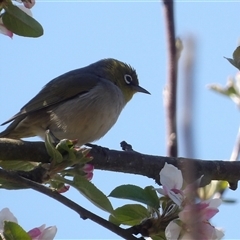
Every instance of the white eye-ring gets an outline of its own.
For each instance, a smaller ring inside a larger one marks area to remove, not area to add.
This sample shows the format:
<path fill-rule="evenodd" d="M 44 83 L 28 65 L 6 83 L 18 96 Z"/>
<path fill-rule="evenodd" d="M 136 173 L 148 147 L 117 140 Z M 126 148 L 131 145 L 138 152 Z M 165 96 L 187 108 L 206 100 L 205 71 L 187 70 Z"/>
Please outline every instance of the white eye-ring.
<path fill-rule="evenodd" d="M 127 84 L 131 84 L 132 80 L 133 80 L 131 75 L 127 74 L 125 74 L 124 77 L 124 79 Z"/>

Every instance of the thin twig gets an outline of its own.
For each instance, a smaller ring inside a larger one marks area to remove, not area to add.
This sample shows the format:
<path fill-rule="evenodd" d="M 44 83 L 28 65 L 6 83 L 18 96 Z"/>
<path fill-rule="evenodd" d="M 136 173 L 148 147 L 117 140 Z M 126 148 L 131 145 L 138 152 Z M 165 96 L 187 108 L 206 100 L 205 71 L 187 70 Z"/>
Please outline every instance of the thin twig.
<path fill-rule="evenodd" d="M 235 144 L 230 158 L 230 161 L 237 161 L 239 156 L 240 150 L 240 127 L 239 127 L 237 136 Z"/>
<path fill-rule="evenodd" d="M 91 212 L 80 206 L 66 197 L 62 195 L 57 192 L 50 189 L 49 188 L 37 183 L 27 179 L 19 176 L 15 173 L 8 171 L 7 171 L 0 169 L 0 177 L 12 182 L 15 183 L 23 185 L 23 187 L 27 188 L 31 188 L 56 200 L 71 209 L 79 214 L 82 219 L 89 219 L 95 222 L 125 239 L 133 240 L 140 239 L 135 237 L 130 234 L 128 229 L 123 229 L 112 223 L 102 218 Z"/>
<path fill-rule="evenodd" d="M 164 93 L 164 98 L 166 110 L 167 132 L 167 155 L 171 157 L 177 157 L 178 153 L 177 136 L 177 130 L 176 121 L 177 117 L 176 115 L 177 83 L 177 54 L 175 42 L 176 41 L 175 37 L 174 16 L 174 5 L 173 0 L 163 0 L 163 6 L 165 19 L 166 29 L 167 42 L 168 56 L 168 64 L 167 62 L 168 70 L 168 74 L 166 87 Z"/>
<path fill-rule="evenodd" d="M 182 114 L 183 114 L 182 118 L 183 122 L 182 126 L 183 134 L 183 143 L 186 157 L 193 157 L 195 152 L 194 145 L 193 126 L 194 120 L 193 122 L 194 98 L 194 74 L 195 46 L 195 42 L 193 37 L 188 37 L 185 42 L 184 48 L 185 52 L 183 62 L 184 77 L 181 92 L 182 90 L 183 102 L 182 107 L 183 109 Z M 196 205 L 198 184 L 196 182 L 190 185 L 189 193 L 188 193 L 190 201 L 188 204 L 191 210 L 189 216 L 189 223 L 196 221 L 194 220 L 200 218 L 201 212 Z M 190 224 L 190 233 L 191 239 L 199 239 L 199 232 L 205 232 L 201 224 Z M 188 167 L 188 179 L 194 179 L 197 173 L 194 163 L 189 163 L 187 167 Z"/>
<path fill-rule="evenodd" d="M 182 109 L 183 107 L 182 115 L 181 120 L 182 118 L 182 123 L 183 141 L 185 156 L 193 158 L 195 153 L 194 134 L 193 130 L 194 118 L 195 95 L 194 86 L 195 88 L 194 77 L 194 71 L 195 49 L 195 41 L 193 37 L 189 36 L 186 40 L 186 45 L 185 43 L 184 49 L 185 54 L 183 54 L 183 72 L 184 74 L 182 87 L 181 92 L 182 92 L 183 100 Z"/>

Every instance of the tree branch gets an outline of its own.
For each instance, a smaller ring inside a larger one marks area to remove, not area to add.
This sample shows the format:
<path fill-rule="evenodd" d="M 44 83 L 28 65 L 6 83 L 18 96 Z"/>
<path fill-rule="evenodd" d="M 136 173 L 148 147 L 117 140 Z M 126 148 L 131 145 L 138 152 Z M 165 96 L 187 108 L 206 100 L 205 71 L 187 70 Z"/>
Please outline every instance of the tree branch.
<path fill-rule="evenodd" d="M 181 120 L 182 118 L 181 127 L 183 138 L 183 145 L 185 156 L 190 157 L 194 157 L 195 153 L 195 148 L 194 127 L 195 107 L 196 107 L 195 103 L 195 99 L 196 87 L 194 75 L 195 71 L 195 57 L 196 53 L 195 40 L 193 36 L 189 36 L 186 40 L 184 45 L 185 53 L 183 56 L 183 74 L 182 89 L 181 88 L 182 96 L 182 113 Z"/>
<path fill-rule="evenodd" d="M 184 179 L 188 182 L 191 182 L 204 175 L 202 181 L 202 185 L 206 185 L 212 180 L 227 180 L 231 185 L 232 190 L 237 188 L 236 182 L 240 179 L 240 162 L 233 162 L 217 160 L 202 160 L 198 159 L 155 156 L 143 154 L 133 151 L 126 151 L 128 152 L 112 150 L 98 146 L 90 150 L 90 155 L 94 158 L 92 163 L 96 169 L 140 175 L 153 179 L 156 183 L 160 184 L 159 179 L 159 172 L 164 166 L 165 162 L 173 165 L 177 167 L 182 171 Z M 32 142 L 17 140 L 15 140 L 0 138 L 0 159 L 4 161 L 9 161 L 16 160 L 36 162 L 41 162 L 45 163 L 50 161 L 49 157 L 46 150 L 43 142 Z M 197 175 L 188 174 L 189 170 L 189 164 L 194 167 Z M 3 151 L 5 146 L 8 151 Z"/>
<path fill-rule="evenodd" d="M 167 62 L 168 69 L 167 71 L 168 75 L 167 82 L 164 93 L 164 98 L 166 109 L 167 133 L 167 155 L 171 157 L 178 157 L 177 134 L 176 116 L 177 82 L 177 57 L 175 33 L 174 20 L 174 7 L 173 0 L 163 0 L 163 7 L 165 19 L 166 29 L 166 35 L 167 39 L 166 40 L 167 44 L 168 56 L 168 64 Z"/>
<path fill-rule="evenodd" d="M 234 146 L 230 159 L 230 161 L 237 161 L 240 153 L 240 127 L 239 127 L 237 136 L 235 145 Z"/>
<path fill-rule="evenodd" d="M 12 139 L 4 138 L 0 138 L 0 160 L 17 160 L 26 161 L 37 162 L 48 163 L 49 161 L 49 156 L 45 148 L 45 146 L 44 142 L 30 142 Z"/>
<path fill-rule="evenodd" d="M 55 191 L 51 190 L 51 189 L 40 184 L 32 181 L 28 179 L 22 177 L 13 172 L 0 169 L 0 178 L 3 178 L 7 180 L 16 184 L 20 184 L 25 188 L 31 188 L 52 198 L 56 200 L 74 211 L 78 213 L 83 220 L 89 219 L 95 222 L 111 231 L 124 238 L 125 239 L 133 240 L 140 239 L 144 239 L 142 238 L 137 238 L 132 235 L 132 231 L 129 230 L 131 229 L 123 229 L 116 225 L 108 221 L 89 211 L 79 205 L 62 195 Z"/>

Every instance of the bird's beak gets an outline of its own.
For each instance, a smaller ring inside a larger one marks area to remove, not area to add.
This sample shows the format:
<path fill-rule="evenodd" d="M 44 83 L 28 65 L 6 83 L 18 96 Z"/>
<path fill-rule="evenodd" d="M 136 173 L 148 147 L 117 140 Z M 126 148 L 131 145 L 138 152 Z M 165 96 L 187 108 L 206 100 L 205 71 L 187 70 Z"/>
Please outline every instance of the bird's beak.
<path fill-rule="evenodd" d="M 150 94 L 150 92 L 149 92 L 145 89 L 138 85 L 132 85 L 134 90 L 137 92 L 146 93 L 146 94 Z"/>

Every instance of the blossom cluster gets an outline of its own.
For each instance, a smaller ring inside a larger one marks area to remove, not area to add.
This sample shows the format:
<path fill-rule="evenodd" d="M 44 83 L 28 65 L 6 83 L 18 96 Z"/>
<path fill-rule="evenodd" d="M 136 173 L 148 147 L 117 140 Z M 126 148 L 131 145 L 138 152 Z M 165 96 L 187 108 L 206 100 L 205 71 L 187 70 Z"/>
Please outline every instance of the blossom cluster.
<path fill-rule="evenodd" d="M 223 231 L 216 228 L 208 221 L 219 211 L 218 208 L 221 203 L 221 199 L 216 198 L 205 201 L 198 201 L 191 199 L 191 192 L 198 183 L 191 184 L 183 188 L 183 177 L 181 171 L 172 165 L 165 163 L 164 168 L 160 172 L 160 181 L 163 187 L 156 189 L 158 193 L 162 194 L 166 198 L 171 200 L 174 206 L 177 206 L 177 216 L 175 210 L 175 216 L 171 218 L 172 211 L 168 211 L 168 218 L 172 220 L 168 224 L 165 230 L 165 236 L 167 240 L 186 239 L 199 239 L 214 240 L 221 239 L 224 235 Z"/>
<path fill-rule="evenodd" d="M 27 232 L 29 236 L 32 240 L 53 240 L 56 234 L 57 230 L 56 226 L 46 227 L 48 228 L 44 227 L 47 226 L 44 224 L 39 227 L 34 228 L 30 230 Z M 17 219 L 13 214 L 8 208 L 3 208 L 0 212 L 0 239 L 1 237 L 1 236 L 4 232 L 4 225 L 6 221 L 17 223 L 18 223 Z"/>

